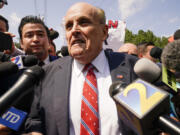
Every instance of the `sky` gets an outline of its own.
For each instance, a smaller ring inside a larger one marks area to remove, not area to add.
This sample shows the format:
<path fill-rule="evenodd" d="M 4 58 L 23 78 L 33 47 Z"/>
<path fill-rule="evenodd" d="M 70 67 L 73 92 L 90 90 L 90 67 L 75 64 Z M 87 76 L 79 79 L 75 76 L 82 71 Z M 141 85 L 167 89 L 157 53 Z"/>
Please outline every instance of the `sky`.
<path fill-rule="evenodd" d="M 56 46 L 58 51 L 61 47 L 61 46 L 66 44 L 64 38 L 64 33 L 62 25 L 62 20 L 66 13 L 66 12 L 71 5 L 77 2 L 87 2 L 95 6 L 102 8 L 105 11 L 107 20 L 121 20 L 126 22 L 126 27 L 130 30 L 135 34 L 141 29 L 145 31 L 150 30 L 157 36 L 161 37 L 162 36 L 168 36 L 172 35 L 176 30 L 180 28 L 180 5 L 180 0 L 7 0 L 9 4 L 0 9 L 0 14 L 7 18 L 9 21 L 10 28 L 9 31 L 17 36 L 13 39 L 18 42 L 19 36 L 17 30 L 21 18 L 27 15 L 39 15 L 43 17 L 47 26 L 54 29 L 58 31 L 60 35 L 55 41 Z"/>

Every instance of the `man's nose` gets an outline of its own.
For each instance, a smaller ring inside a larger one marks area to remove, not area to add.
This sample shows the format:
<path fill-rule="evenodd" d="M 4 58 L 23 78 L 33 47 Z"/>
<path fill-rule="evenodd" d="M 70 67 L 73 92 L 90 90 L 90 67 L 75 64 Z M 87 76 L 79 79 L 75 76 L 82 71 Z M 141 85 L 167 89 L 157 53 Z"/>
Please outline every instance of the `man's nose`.
<path fill-rule="evenodd" d="M 33 41 L 39 41 L 39 39 L 38 35 L 34 35 L 33 37 Z"/>
<path fill-rule="evenodd" d="M 72 35 L 76 36 L 80 34 L 80 29 L 79 25 L 75 24 L 72 29 Z"/>

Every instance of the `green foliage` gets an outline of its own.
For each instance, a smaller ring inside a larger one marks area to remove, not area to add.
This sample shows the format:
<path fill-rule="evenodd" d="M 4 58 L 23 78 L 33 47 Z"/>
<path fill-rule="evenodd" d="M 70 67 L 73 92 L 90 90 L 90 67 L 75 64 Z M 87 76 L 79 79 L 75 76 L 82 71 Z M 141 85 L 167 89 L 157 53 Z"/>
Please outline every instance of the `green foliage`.
<path fill-rule="evenodd" d="M 168 40 L 168 38 L 166 37 L 158 37 L 154 35 L 152 31 L 149 30 L 146 32 L 142 30 L 140 30 L 139 29 L 138 34 L 133 34 L 132 31 L 131 31 L 127 29 L 126 30 L 125 39 L 125 43 L 129 43 L 127 42 L 133 43 L 137 45 L 143 42 L 152 42 L 158 47 L 163 48 L 166 44 L 167 46 Z"/>
<path fill-rule="evenodd" d="M 20 49 L 21 47 L 20 48 L 20 43 L 14 42 L 14 45 L 18 48 Z"/>

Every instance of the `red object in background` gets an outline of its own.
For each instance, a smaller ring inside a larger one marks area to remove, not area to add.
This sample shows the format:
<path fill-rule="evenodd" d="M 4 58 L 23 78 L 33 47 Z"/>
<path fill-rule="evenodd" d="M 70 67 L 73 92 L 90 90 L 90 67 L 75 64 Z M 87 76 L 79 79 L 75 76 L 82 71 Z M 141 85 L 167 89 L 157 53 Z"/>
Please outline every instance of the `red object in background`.
<path fill-rule="evenodd" d="M 118 21 L 114 21 L 114 22 L 111 20 L 109 20 L 108 23 L 108 28 L 117 28 L 118 26 Z"/>
<path fill-rule="evenodd" d="M 168 38 L 168 41 L 169 43 L 174 41 L 174 37 L 172 36 Z"/>

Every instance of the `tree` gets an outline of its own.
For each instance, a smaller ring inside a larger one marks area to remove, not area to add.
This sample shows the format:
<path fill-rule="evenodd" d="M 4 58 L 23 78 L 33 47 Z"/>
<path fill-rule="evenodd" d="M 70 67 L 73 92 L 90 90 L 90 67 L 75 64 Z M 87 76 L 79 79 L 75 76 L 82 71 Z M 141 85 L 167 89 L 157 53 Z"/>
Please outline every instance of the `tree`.
<path fill-rule="evenodd" d="M 151 30 L 147 30 L 147 32 L 143 31 L 144 30 L 140 30 L 139 29 L 138 34 L 133 34 L 132 31 L 131 31 L 127 29 L 126 30 L 125 39 L 125 43 L 129 42 L 137 45 L 143 42 L 152 42 L 156 45 L 155 46 L 162 48 L 166 45 L 167 45 L 168 41 L 168 38 L 166 37 L 159 37 L 155 36 L 153 32 Z"/>

